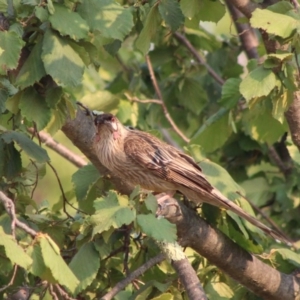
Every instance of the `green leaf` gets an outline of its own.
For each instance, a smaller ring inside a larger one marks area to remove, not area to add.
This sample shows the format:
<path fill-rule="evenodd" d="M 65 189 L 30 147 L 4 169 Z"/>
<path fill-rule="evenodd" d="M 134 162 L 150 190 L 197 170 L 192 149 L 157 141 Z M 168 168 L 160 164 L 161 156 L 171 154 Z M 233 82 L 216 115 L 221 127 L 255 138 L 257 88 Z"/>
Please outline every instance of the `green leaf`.
<path fill-rule="evenodd" d="M 148 210 L 149 210 L 154 214 L 156 213 L 157 209 L 158 206 L 156 197 L 151 193 L 150 193 L 144 201 L 145 201 L 145 204 Z"/>
<path fill-rule="evenodd" d="M 88 22 L 88 24 L 93 31 L 97 30 L 100 31 L 103 36 L 123 41 L 124 37 L 129 34 L 133 26 L 133 17 L 131 12 L 129 8 L 123 8 L 118 2 L 111 0 L 87 0 L 79 4 L 77 10 L 81 17 Z"/>
<path fill-rule="evenodd" d="M 287 130 L 286 124 L 281 124 L 278 120 L 274 119 L 269 111 L 265 111 L 262 115 L 258 110 L 260 109 L 258 107 L 257 110 L 254 110 L 246 112 L 243 117 L 243 123 L 245 132 L 255 140 L 262 143 L 267 142 L 268 144 L 272 144 L 278 140 Z"/>
<path fill-rule="evenodd" d="M 37 127 L 38 131 L 43 129 L 48 123 L 50 120 L 51 116 L 51 112 L 44 98 L 39 94 L 36 91 L 33 87 L 28 87 L 22 94 L 20 99 L 19 106 L 21 110 L 22 115 L 30 122 L 35 122 L 35 123 Z"/>
<path fill-rule="evenodd" d="M 22 89 L 26 87 L 34 84 L 34 83 L 39 81 L 42 77 L 46 75 L 45 69 L 41 58 L 42 50 L 42 40 L 40 40 L 33 48 L 29 56 L 22 67 L 16 79 L 16 85 L 20 87 Z"/>
<path fill-rule="evenodd" d="M 35 14 L 38 19 L 42 22 L 44 22 L 48 20 L 49 14 L 47 9 L 43 7 L 40 7 L 36 6 L 35 9 Z"/>
<path fill-rule="evenodd" d="M 53 28 L 57 30 L 61 35 L 66 36 L 70 36 L 71 39 L 77 40 L 82 39 L 87 37 L 89 29 L 87 22 L 76 12 L 72 11 L 66 7 L 59 5 L 54 5 L 55 11 L 50 17 L 49 20 Z"/>
<path fill-rule="evenodd" d="M 225 14 L 226 10 L 224 5 L 219 1 L 206 0 L 202 0 L 201 2 L 200 0 L 201 6 L 198 16 L 199 16 L 201 21 L 206 21 L 213 22 L 217 23 Z"/>
<path fill-rule="evenodd" d="M 56 243 L 50 239 L 49 235 L 46 239 L 44 236 L 39 239 L 39 243 L 41 250 L 42 255 L 45 266 L 50 270 L 53 277 L 58 283 L 65 286 L 73 293 L 75 292 L 76 288 L 79 284 L 79 281 L 62 258 L 57 252 L 57 249 L 52 245 Z M 51 243 L 48 241 L 52 241 Z"/>
<path fill-rule="evenodd" d="M 272 110 L 272 116 L 276 119 L 281 123 L 283 124 L 285 120 L 285 116 L 284 114 L 288 109 L 293 100 L 294 96 L 293 97 L 293 92 L 286 89 L 281 93 L 276 96 L 278 97 L 273 97 L 272 100 L 273 107 Z"/>
<path fill-rule="evenodd" d="M 76 289 L 75 295 L 88 287 L 96 277 L 100 266 L 100 258 L 99 254 L 95 249 L 93 241 L 83 245 L 72 259 L 69 265 L 70 268 L 79 280 L 80 282 Z"/>
<path fill-rule="evenodd" d="M 257 8 L 252 14 L 250 21 L 251 26 L 254 28 L 260 28 L 266 31 L 267 33 L 276 35 L 285 38 L 289 37 L 300 25 L 299 21 L 291 17 L 286 15 L 273 12 L 267 9 L 261 9 Z"/>
<path fill-rule="evenodd" d="M 54 80 L 59 84 L 65 86 L 76 86 L 80 84 L 82 79 L 84 68 L 84 64 L 77 52 L 71 47 L 66 39 L 62 38 L 52 31 L 51 30 L 47 30 L 44 37 L 43 46 L 42 60 L 43 60 L 46 72 L 53 77 Z"/>
<path fill-rule="evenodd" d="M 212 152 L 219 148 L 226 142 L 230 135 L 232 131 L 232 129 L 230 125 L 229 124 L 229 117 L 228 112 L 227 114 L 223 116 L 208 126 L 202 131 L 196 134 L 192 139 L 191 143 L 198 144 L 207 152 Z M 218 134 L 215 133 L 218 132 Z"/>
<path fill-rule="evenodd" d="M 5 132 L 0 136 L 2 140 L 6 143 L 10 143 L 14 141 L 31 157 L 35 159 L 39 162 L 41 163 L 49 161 L 50 159 L 46 151 L 39 146 L 35 143 L 23 133 L 14 131 L 9 131 Z"/>
<path fill-rule="evenodd" d="M 175 31 L 183 24 L 184 20 L 184 16 L 180 8 L 179 2 L 175 0 L 161 0 L 158 7 L 160 15 L 165 22 L 171 29 L 173 32 Z"/>
<path fill-rule="evenodd" d="M 159 6 L 155 5 L 150 9 L 150 11 L 147 16 L 145 21 L 144 26 L 137 39 L 136 40 L 135 45 L 137 49 L 141 51 L 144 55 L 149 51 L 151 39 L 154 37 L 157 32 L 159 26 L 161 21 L 161 18 L 158 11 L 158 7 Z"/>
<path fill-rule="evenodd" d="M 94 205 L 96 212 L 93 216 L 90 217 L 90 223 L 94 226 L 93 230 L 93 234 L 100 233 L 106 231 L 112 227 L 114 228 L 118 228 L 125 224 L 127 225 L 131 223 L 135 218 L 135 210 L 128 206 L 128 200 L 126 201 L 127 203 L 121 203 L 122 198 L 120 195 L 119 198 L 115 192 L 109 192 L 108 197 L 102 198 L 95 200 Z"/>
<path fill-rule="evenodd" d="M 183 81 L 181 82 L 180 87 L 179 100 L 180 104 L 181 104 L 186 107 L 191 111 L 198 115 L 200 114 L 200 113 L 208 103 L 207 94 L 205 90 L 203 89 L 199 80 L 195 78 L 191 77 L 185 77 Z"/>
<path fill-rule="evenodd" d="M 63 90 L 61 87 L 57 86 L 55 87 L 53 87 L 46 90 L 46 96 L 45 98 L 46 102 L 50 108 L 56 108 L 58 103 L 59 103 L 63 94 Z"/>
<path fill-rule="evenodd" d="M 260 66 L 254 70 L 249 73 L 242 81 L 240 85 L 240 91 L 246 100 L 247 101 L 251 100 L 253 98 L 259 97 L 266 96 L 276 87 L 277 83 L 276 77 L 274 73 L 270 70 L 268 69 L 264 69 L 264 68 Z"/>
<path fill-rule="evenodd" d="M 0 245 L 4 246 L 5 251 L 6 255 L 10 260 L 11 262 L 16 264 L 20 266 L 25 269 L 28 269 L 32 263 L 32 259 L 31 258 L 17 243 L 12 236 L 8 235 L 3 232 L 0 231 Z"/>
<path fill-rule="evenodd" d="M 25 43 L 15 32 L 5 31 L 0 31 L 0 75 L 5 75 L 7 70 L 13 69 L 17 67 L 22 47 L 26 44 Z"/>
<path fill-rule="evenodd" d="M 222 97 L 220 101 L 219 100 L 220 105 L 221 105 L 229 109 L 230 109 L 236 106 L 236 105 L 240 98 L 241 100 L 241 95 L 239 90 L 240 82 L 241 84 L 241 79 L 237 78 L 231 78 L 227 80 L 226 80 L 225 84 L 222 87 Z"/>
<path fill-rule="evenodd" d="M 173 223 L 172 225 L 168 220 L 161 218 L 162 219 L 157 219 L 154 215 L 150 214 L 144 215 L 145 214 L 141 214 L 137 216 L 137 222 L 141 228 L 143 232 L 154 239 L 159 241 L 172 242 L 176 241 L 177 237 L 176 232 L 176 227 Z"/>
<path fill-rule="evenodd" d="M 3 150 L 2 156 L 3 154 L 4 159 L 2 162 L 1 173 L 8 179 L 12 179 L 20 173 L 22 168 L 22 164 L 20 152 L 16 150 L 13 143 L 9 142 L 8 144 L 4 145 L 2 149 L 1 150 Z M 5 142 L 4 137 L 3 139 L 4 132 L 1 136 L 0 134 L 1 141 Z M 0 144 L 3 145 L 3 143 Z"/>
<path fill-rule="evenodd" d="M 234 292 L 233 291 L 225 282 L 221 282 L 220 280 L 210 280 L 206 286 L 206 290 L 208 298 L 211 299 L 225 300 L 230 299 L 234 296 Z"/>
<path fill-rule="evenodd" d="M 238 196 L 236 192 L 236 191 L 240 191 L 243 195 L 245 193 L 244 192 L 242 188 L 236 183 L 227 171 L 227 170 L 223 168 L 219 165 L 206 159 L 206 160 L 201 161 L 199 165 L 202 169 L 205 176 L 210 183 L 219 190 L 228 198 L 231 200 L 235 200 Z"/>
<path fill-rule="evenodd" d="M 86 196 L 88 191 L 92 184 L 100 178 L 100 175 L 98 170 L 92 165 L 87 165 L 81 168 L 72 175 L 72 181 L 75 187 L 75 192 L 77 200 L 79 201 L 83 200 Z"/>
<path fill-rule="evenodd" d="M 194 17 L 200 10 L 201 4 L 201 2 L 197 0 L 181 0 L 180 3 L 180 5 L 183 15 L 190 19 Z"/>
<path fill-rule="evenodd" d="M 41 248 L 39 244 L 36 244 L 29 246 L 27 250 L 27 253 L 31 258 L 33 262 L 29 270 L 29 272 L 36 276 L 37 276 L 45 280 L 45 279 L 49 279 L 49 275 L 53 282 L 54 281 L 52 276 L 50 272 L 45 265 L 42 255 L 41 250 Z"/>

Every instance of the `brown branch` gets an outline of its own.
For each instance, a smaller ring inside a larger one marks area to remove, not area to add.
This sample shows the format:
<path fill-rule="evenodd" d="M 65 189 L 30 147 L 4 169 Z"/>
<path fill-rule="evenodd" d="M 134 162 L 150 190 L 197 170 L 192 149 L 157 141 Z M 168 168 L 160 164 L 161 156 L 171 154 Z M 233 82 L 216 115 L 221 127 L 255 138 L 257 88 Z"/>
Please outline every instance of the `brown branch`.
<path fill-rule="evenodd" d="M 190 247 L 233 278 L 259 296 L 266 300 L 293 300 L 300 296 L 300 280 L 291 274 L 285 274 L 280 272 L 259 260 L 256 256 L 250 254 L 236 244 L 218 230 L 212 227 L 192 210 L 181 203 L 172 198 L 164 199 L 165 205 L 161 204 L 162 210 L 161 215 L 163 215 L 172 223 L 176 224 L 179 243 L 184 247 Z"/>
<path fill-rule="evenodd" d="M 86 165 L 87 163 L 85 160 L 78 155 L 74 153 L 70 150 L 53 139 L 48 133 L 42 131 L 38 133 L 39 140 L 43 143 L 48 147 L 66 159 L 77 167 L 80 168 Z M 37 135 L 33 128 L 28 128 L 28 132 L 29 132 L 34 135 Z"/>
<path fill-rule="evenodd" d="M 163 254 L 158 254 L 158 255 L 154 257 L 147 261 L 147 262 L 131 273 L 124 279 L 116 284 L 109 292 L 100 298 L 102 300 L 109 300 L 111 299 L 131 282 L 140 276 L 149 269 L 155 265 L 161 262 L 165 259 L 165 255 Z"/>
<path fill-rule="evenodd" d="M 149 55 L 146 55 L 146 60 L 150 75 L 154 88 L 158 97 L 161 102 L 159 103 L 157 101 L 157 104 L 160 104 L 162 106 L 164 114 L 166 118 L 176 133 L 187 143 L 189 143 L 190 140 L 187 138 L 177 126 L 170 115 L 168 110 L 163 100 L 162 94 L 161 92 L 155 76 L 153 68 Z"/>
<path fill-rule="evenodd" d="M 178 32 L 173 33 L 174 37 L 188 49 L 194 57 L 197 62 L 205 67 L 210 75 L 221 85 L 223 85 L 225 82 L 206 62 L 204 58 L 202 58 L 198 51 L 194 48 L 188 39 L 183 35 Z"/>
<path fill-rule="evenodd" d="M 14 282 L 18 267 L 17 263 L 16 265 L 15 263 L 12 276 L 8 284 L 7 284 L 0 288 L 0 293 L 2 292 L 12 285 Z"/>
<path fill-rule="evenodd" d="M 64 292 L 64 290 L 59 284 L 55 284 L 54 286 L 58 292 L 64 299 L 71 300 L 76 300 L 76 299 L 69 296 L 65 290 Z"/>
<path fill-rule="evenodd" d="M 228 0 L 227 2 L 231 4 L 244 14 L 247 18 L 250 18 L 252 14 L 252 13 L 256 8 L 260 8 L 261 6 L 256 3 L 251 1 L 252 0 Z"/>
<path fill-rule="evenodd" d="M 37 232 L 31 228 L 29 227 L 24 223 L 18 220 L 15 213 L 15 207 L 13 202 L 14 201 L 9 198 L 1 191 L 0 192 L 0 200 L 3 204 L 6 211 L 8 213 L 12 220 L 12 224 L 16 224 L 14 225 L 22 229 L 33 237 L 37 236 Z"/>
<path fill-rule="evenodd" d="M 59 299 L 53 288 L 53 285 L 51 284 L 49 284 L 48 289 L 49 287 L 49 292 L 52 297 L 52 299 L 56 300 L 60 300 Z"/>

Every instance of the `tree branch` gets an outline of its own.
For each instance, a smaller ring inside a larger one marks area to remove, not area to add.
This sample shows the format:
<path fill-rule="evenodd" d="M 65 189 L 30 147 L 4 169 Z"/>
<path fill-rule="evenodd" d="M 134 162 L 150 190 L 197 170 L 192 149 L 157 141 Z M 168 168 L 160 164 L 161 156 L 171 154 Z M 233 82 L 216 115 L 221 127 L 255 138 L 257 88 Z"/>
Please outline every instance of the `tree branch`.
<path fill-rule="evenodd" d="M 189 143 L 190 140 L 187 138 L 177 126 L 170 115 L 168 110 L 163 100 L 162 94 L 161 92 L 155 76 L 151 61 L 149 55 L 146 55 L 146 60 L 149 71 L 153 86 L 160 101 L 160 103 L 155 100 L 156 102 L 156 104 L 160 104 L 162 106 L 164 114 L 166 118 L 176 133 L 187 143 Z"/>
<path fill-rule="evenodd" d="M 272 268 L 244 250 L 218 230 L 213 228 L 192 210 L 172 198 L 164 199 L 166 205 L 161 205 L 161 215 L 163 215 L 172 223 L 176 224 L 179 243 L 184 247 L 190 247 L 206 258 L 233 278 L 259 296 L 266 300 L 293 300 L 300 296 L 300 282 L 295 276 L 284 274 Z"/>
<path fill-rule="evenodd" d="M 106 294 L 99 299 L 104 300 L 109 300 L 111 299 L 131 282 L 135 279 L 142 275 L 142 274 L 155 265 L 161 262 L 165 259 L 165 255 L 161 253 L 147 261 L 147 262 L 131 273 L 124 279 L 118 283 Z"/>
<path fill-rule="evenodd" d="M 8 213 L 12 220 L 12 226 L 14 226 L 14 225 L 22 229 L 33 237 L 37 236 L 37 232 L 28 226 L 24 223 L 18 220 L 15 213 L 15 207 L 13 201 L 8 197 L 1 191 L 0 192 L 0 200 L 3 204 L 6 211 Z"/>

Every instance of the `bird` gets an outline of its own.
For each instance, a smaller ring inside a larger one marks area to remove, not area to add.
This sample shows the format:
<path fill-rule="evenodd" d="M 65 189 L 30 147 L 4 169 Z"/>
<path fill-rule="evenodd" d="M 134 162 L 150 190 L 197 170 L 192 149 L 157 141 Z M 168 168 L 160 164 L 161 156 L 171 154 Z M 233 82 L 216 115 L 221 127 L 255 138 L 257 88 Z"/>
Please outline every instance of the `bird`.
<path fill-rule="evenodd" d="M 96 132 L 93 142 L 93 146 L 99 160 L 111 173 L 133 186 L 139 185 L 144 189 L 159 193 L 163 192 L 173 196 L 178 191 L 191 201 L 197 204 L 204 203 L 230 210 L 246 220 L 274 238 L 287 244 L 291 244 L 284 235 L 270 228 L 246 212 L 239 206 L 224 196 L 219 190 L 212 186 L 206 178 L 201 168 L 192 157 L 152 135 L 143 131 L 124 126 L 115 115 L 108 113 L 103 113 L 95 116 L 94 121 Z"/>

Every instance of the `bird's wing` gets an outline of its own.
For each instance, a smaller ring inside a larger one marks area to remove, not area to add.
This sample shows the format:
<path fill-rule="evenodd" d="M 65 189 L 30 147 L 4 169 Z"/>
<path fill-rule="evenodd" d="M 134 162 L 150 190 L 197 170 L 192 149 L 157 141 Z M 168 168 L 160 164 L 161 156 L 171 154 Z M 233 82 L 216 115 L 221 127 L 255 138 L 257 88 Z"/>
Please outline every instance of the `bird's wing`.
<path fill-rule="evenodd" d="M 179 151 L 175 148 L 144 132 L 139 132 L 133 133 L 133 132 L 125 138 L 124 147 L 125 154 L 134 162 L 145 168 L 145 171 L 151 172 L 160 178 L 170 182 L 173 182 L 195 190 L 199 189 L 203 189 L 209 192 L 214 188 L 212 187 L 203 174 L 200 168 L 191 157 Z"/>

